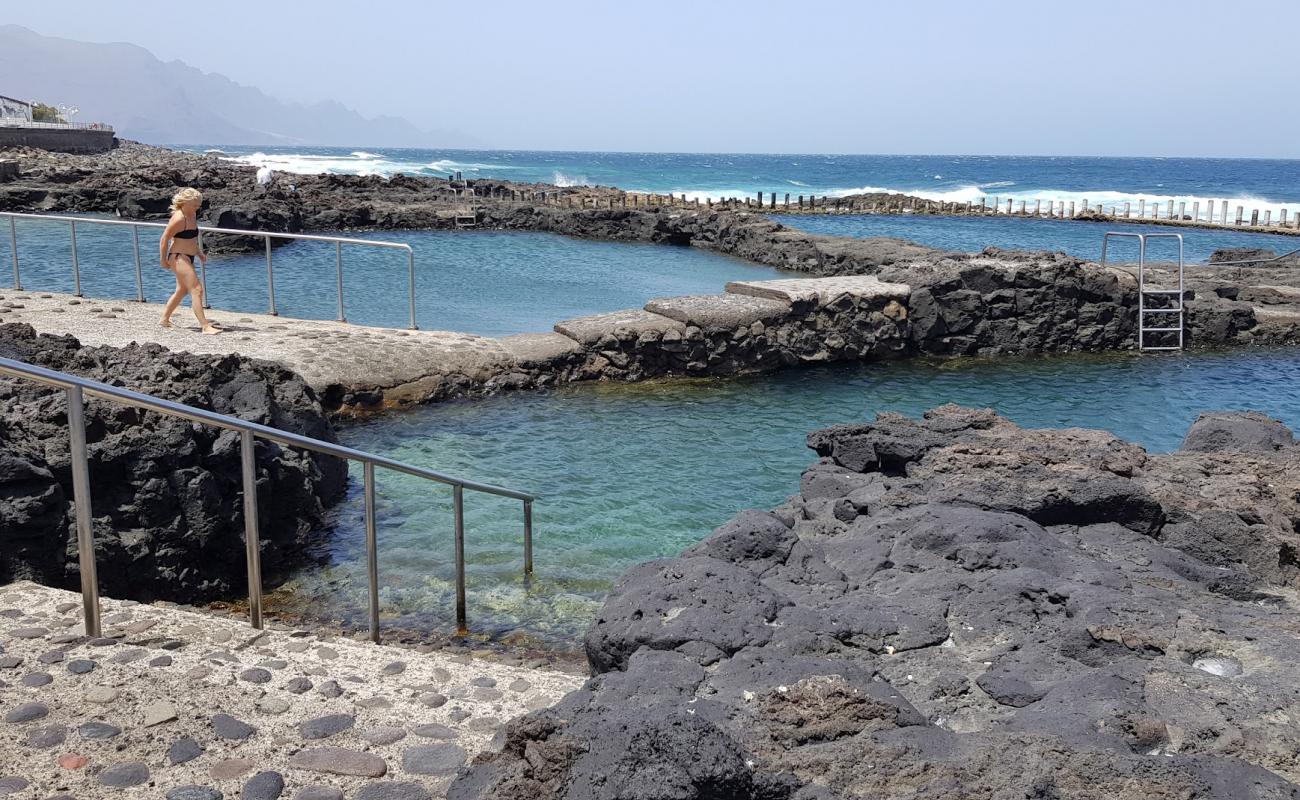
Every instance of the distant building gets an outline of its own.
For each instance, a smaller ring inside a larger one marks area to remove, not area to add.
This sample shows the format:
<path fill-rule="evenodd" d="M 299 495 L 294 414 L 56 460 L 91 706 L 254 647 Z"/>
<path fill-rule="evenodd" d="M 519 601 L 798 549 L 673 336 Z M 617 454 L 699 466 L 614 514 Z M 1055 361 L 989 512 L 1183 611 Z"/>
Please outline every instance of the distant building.
<path fill-rule="evenodd" d="M 5 119 L 12 120 L 19 119 L 28 122 L 32 122 L 32 104 L 19 100 L 3 96 L 0 96 L 0 119 Z"/>

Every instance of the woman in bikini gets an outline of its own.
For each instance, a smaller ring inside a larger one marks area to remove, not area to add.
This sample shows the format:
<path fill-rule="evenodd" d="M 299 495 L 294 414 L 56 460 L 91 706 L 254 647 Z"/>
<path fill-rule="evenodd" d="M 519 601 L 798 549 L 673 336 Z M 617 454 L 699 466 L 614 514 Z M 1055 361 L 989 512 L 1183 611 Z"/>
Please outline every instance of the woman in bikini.
<path fill-rule="evenodd" d="M 207 319 L 204 312 L 204 289 L 195 270 L 195 258 L 206 264 L 207 256 L 203 251 L 198 236 L 197 214 L 202 202 L 202 195 L 196 189 L 186 187 L 177 192 L 172 200 L 172 215 L 160 241 L 160 256 L 162 267 L 174 272 L 178 286 L 166 303 L 160 325 L 166 328 L 172 327 L 171 317 L 188 293 L 191 298 L 192 311 L 200 324 L 202 334 L 213 335 L 221 333 L 221 329 Z"/>

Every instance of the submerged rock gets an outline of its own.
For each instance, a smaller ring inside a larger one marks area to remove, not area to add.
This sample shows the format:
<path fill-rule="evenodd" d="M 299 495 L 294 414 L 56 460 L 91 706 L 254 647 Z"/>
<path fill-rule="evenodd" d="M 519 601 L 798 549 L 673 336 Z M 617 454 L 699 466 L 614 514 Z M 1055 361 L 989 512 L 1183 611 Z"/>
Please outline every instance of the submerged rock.
<path fill-rule="evenodd" d="M 1300 509 L 1293 487 L 1300 478 L 1300 456 L 1283 426 L 1260 415 L 1204 415 L 1187 437 L 1201 446 L 1156 456 L 1098 430 L 1023 430 L 995 413 L 947 406 L 917 419 L 882 413 L 874 423 L 831 427 L 808 437 L 821 459 L 805 473 L 800 494 L 770 513 L 745 511 L 681 556 L 632 568 L 614 589 L 585 639 L 594 678 L 555 706 L 508 724 L 501 752 L 482 755 L 448 790 L 451 798 L 790 798 L 1108 797 L 1294 798 L 1300 795 L 1300 770 L 1293 759 L 1300 737 L 1289 715 L 1276 713 L 1300 687 L 1294 601 Z"/>
<path fill-rule="evenodd" d="M 101 590 L 111 596 L 144 600 L 160 598 L 183 602 L 231 596 L 245 591 L 240 435 L 95 399 L 87 399 L 86 416 L 92 507 Z M 171 352 L 159 346 L 82 347 L 74 337 L 37 336 L 28 325 L 0 325 L 0 355 L 325 440 L 333 440 L 333 431 L 313 391 L 295 374 L 273 364 L 232 356 L 202 356 Z M 0 583 L 22 578 L 68 588 L 77 584 L 77 563 L 65 392 L 20 379 L 0 377 Z M 307 562 L 307 549 L 328 505 L 341 497 L 346 482 L 346 467 L 336 459 L 295 452 L 264 440 L 256 444 L 263 568 L 267 578 Z"/>

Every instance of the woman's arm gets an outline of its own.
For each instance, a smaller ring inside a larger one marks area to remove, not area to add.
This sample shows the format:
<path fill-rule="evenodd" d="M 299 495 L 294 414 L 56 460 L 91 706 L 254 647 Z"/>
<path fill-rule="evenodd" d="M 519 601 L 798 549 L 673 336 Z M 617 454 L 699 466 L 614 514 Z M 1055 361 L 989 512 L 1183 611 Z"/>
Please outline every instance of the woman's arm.
<path fill-rule="evenodd" d="M 184 214 L 176 211 L 172 216 L 160 239 L 160 262 L 165 269 L 167 266 L 167 253 L 168 245 L 174 235 L 184 223 Z"/>

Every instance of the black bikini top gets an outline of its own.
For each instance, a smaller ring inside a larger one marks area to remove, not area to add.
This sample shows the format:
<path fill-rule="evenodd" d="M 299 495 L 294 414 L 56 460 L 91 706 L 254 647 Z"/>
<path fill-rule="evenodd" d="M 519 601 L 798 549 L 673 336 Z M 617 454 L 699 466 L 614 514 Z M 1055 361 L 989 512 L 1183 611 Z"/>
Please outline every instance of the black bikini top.
<path fill-rule="evenodd" d="M 198 235 L 197 220 L 196 225 L 193 229 L 186 229 L 174 234 L 174 239 L 196 239 Z"/>

